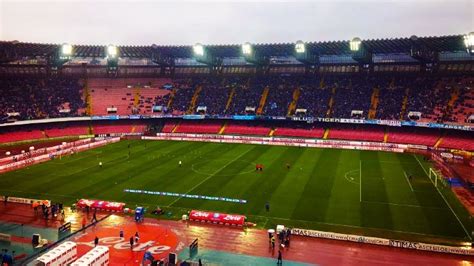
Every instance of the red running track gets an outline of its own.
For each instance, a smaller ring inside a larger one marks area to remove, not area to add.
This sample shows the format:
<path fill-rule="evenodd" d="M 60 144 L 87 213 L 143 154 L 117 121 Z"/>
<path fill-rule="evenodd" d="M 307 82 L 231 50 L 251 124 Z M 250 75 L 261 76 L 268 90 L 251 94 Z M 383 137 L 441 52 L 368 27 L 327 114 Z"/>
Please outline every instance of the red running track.
<path fill-rule="evenodd" d="M 246 229 L 199 223 L 150 219 L 146 219 L 144 224 L 135 224 L 131 218 L 116 217 L 107 219 L 83 237 L 77 240 L 88 242 L 92 240 L 96 235 L 100 237 L 118 236 L 120 228 L 125 228 L 125 240 L 123 240 L 122 250 L 112 250 L 112 265 L 136 265 L 143 255 L 145 248 L 138 251 L 132 252 L 128 243 L 129 237 L 137 230 L 141 236 L 140 242 L 147 241 L 153 241 L 148 247 L 162 245 L 170 247 L 169 251 L 165 250 L 155 257 L 161 258 L 166 257 L 169 252 L 179 252 L 195 239 L 199 238 L 199 248 L 209 249 L 245 255 L 276 258 L 277 250 L 273 250 L 269 247 L 267 231 L 258 229 Z M 460 265 L 474 265 L 471 257 L 419 251 L 388 247 L 376 246 L 367 244 L 318 239 L 293 235 L 290 247 L 283 250 L 283 258 L 287 260 L 322 265 Z M 85 252 L 92 247 L 81 248 L 81 253 Z"/>
<path fill-rule="evenodd" d="M 275 257 L 277 252 L 269 247 L 267 231 L 258 229 L 246 229 L 194 222 L 185 222 L 153 219 L 149 218 L 142 224 L 135 223 L 132 217 L 113 215 L 97 225 L 89 228 L 85 233 L 77 236 L 75 240 L 82 243 L 79 247 L 80 254 L 83 254 L 92 248 L 90 243 L 96 235 L 103 241 L 108 237 L 116 237 L 105 244 L 111 246 L 111 265 L 138 265 L 146 249 L 155 248 L 156 253 L 155 258 L 165 258 L 169 252 L 179 252 L 186 248 L 194 239 L 198 237 L 200 248 L 261 257 Z M 283 250 L 283 259 L 321 265 L 462 265 L 474 265 L 472 257 L 428 252 L 332 240 L 328 240 L 297 236 L 292 236 L 291 245 Z M 8 203 L 7 206 L 0 202 L 0 220 L 39 226 L 56 227 L 60 225 L 62 221 L 50 221 L 46 222 L 39 216 L 35 216 L 30 205 Z M 73 220 L 73 227 L 78 227 L 84 214 L 80 212 L 76 213 L 66 212 L 66 220 Z M 138 231 L 140 235 L 140 242 L 134 246 L 134 250 L 130 250 L 128 238 Z M 124 230 L 125 235 L 124 239 L 118 239 L 120 229 Z"/>

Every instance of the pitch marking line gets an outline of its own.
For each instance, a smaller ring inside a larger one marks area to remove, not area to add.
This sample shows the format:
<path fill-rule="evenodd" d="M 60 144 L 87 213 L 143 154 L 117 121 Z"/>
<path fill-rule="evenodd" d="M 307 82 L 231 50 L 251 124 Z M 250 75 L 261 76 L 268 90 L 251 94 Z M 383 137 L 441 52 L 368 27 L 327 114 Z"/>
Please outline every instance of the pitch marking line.
<path fill-rule="evenodd" d="M 359 169 L 360 175 L 359 184 L 360 184 L 359 188 L 360 192 L 359 195 L 360 193 L 360 201 L 362 204 L 362 162 L 360 159 L 359 161 L 360 171 Z"/>
<path fill-rule="evenodd" d="M 409 185 L 412 192 L 414 192 L 414 190 L 410 181 L 409 180 L 409 179 L 405 171 L 403 171 L 405 178 Z"/>
<path fill-rule="evenodd" d="M 417 208 L 435 209 L 442 210 L 447 210 L 444 208 L 436 207 L 424 206 L 408 204 L 404 204 L 392 203 L 387 202 L 371 201 L 362 201 L 365 203 L 382 204 L 394 206 L 404 207 Z"/>
<path fill-rule="evenodd" d="M 438 192 L 439 194 L 443 199 L 446 204 L 454 215 L 461 226 L 466 234 L 468 238 L 468 239 L 472 240 L 472 239 L 468 231 L 463 224 L 458 216 L 454 211 L 444 196 L 439 189 L 435 184 L 429 177 L 429 175 L 425 168 L 419 160 L 417 156 L 415 155 L 413 155 L 418 162 L 419 164 L 422 168 L 426 175 Z"/>
<path fill-rule="evenodd" d="M 355 169 L 350 171 L 349 171 L 345 173 L 344 178 L 349 182 L 357 185 L 358 183 L 359 185 L 359 182 L 355 182 L 353 177 L 350 177 L 350 174 L 348 177 L 348 174 L 355 173 L 355 172 L 359 172 L 359 169 Z"/>
<path fill-rule="evenodd" d="M 213 177 L 222 170 L 239 159 L 247 153 L 249 151 L 246 151 L 231 161 L 226 164 L 222 167 L 218 169 L 213 173 L 211 174 L 206 178 L 197 184 L 189 190 L 183 194 L 188 194 L 201 185 L 208 180 Z M 183 197 L 179 197 L 173 201 L 169 204 L 168 203 L 167 207 L 170 207 Z"/>

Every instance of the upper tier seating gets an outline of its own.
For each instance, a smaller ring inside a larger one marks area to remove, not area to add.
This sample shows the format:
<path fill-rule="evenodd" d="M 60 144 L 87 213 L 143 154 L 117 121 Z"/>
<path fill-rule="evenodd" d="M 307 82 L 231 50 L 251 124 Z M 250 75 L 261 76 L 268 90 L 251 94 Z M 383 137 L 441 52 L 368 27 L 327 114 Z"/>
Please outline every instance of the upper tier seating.
<path fill-rule="evenodd" d="M 0 79 L 0 119 L 5 120 L 7 113 L 19 113 L 19 120 L 61 117 L 82 115 L 78 112 L 84 105 L 81 96 L 81 86 L 77 79 L 51 77 L 49 78 L 29 78 Z"/>
<path fill-rule="evenodd" d="M 92 113 L 95 115 L 108 115 L 107 108 L 112 107 L 117 108 L 117 115 L 140 114 L 152 114 L 152 108 L 156 101 L 156 99 L 162 98 L 169 94 L 171 91 L 161 88 L 166 84 L 170 83 L 171 79 L 125 79 L 111 80 L 107 83 L 108 79 L 91 79 L 89 83 L 90 92 L 92 104 Z"/>

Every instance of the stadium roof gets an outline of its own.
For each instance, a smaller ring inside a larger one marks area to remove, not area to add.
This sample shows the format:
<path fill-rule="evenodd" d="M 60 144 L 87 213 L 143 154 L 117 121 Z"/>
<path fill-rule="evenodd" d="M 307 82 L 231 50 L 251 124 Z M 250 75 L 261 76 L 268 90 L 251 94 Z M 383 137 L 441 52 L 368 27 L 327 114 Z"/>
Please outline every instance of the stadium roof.
<path fill-rule="evenodd" d="M 165 46 L 153 45 L 151 46 L 119 46 L 119 53 L 121 58 L 151 58 L 154 51 L 158 52 L 162 55 L 177 58 L 192 58 L 192 46 Z M 11 42 L 4 41 L 0 43 L 0 57 L 24 57 L 47 56 L 55 53 L 60 48 L 61 44 L 50 44 L 24 43 L 15 41 Z M 374 54 L 410 53 L 412 41 L 410 38 L 398 38 L 394 39 L 382 39 L 362 40 L 363 44 Z M 417 39 L 427 47 L 437 52 L 452 52 L 465 51 L 462 35 L 450 35 L 452 36 L 428 37 L 420 37 Z M 306 43 L 308 49 L 320 55 L 343 55 L 350 54 L 349 45 L 349 41 L 327 41 L 325 42 L 310 42 Z M 288 56 L 293 55 L 294 47 L 294 43 L 279 43 L 277 44 L 255 44 L 254 47 L 260 51 L 264 56 Z M 237 57 L 241 56 L 241 44 L 237 45 L 204 45 L 217 57 Z M 74 47 L 74 57 L 106 57 L 106 45 L 100 46 L 78 45 Z"/>

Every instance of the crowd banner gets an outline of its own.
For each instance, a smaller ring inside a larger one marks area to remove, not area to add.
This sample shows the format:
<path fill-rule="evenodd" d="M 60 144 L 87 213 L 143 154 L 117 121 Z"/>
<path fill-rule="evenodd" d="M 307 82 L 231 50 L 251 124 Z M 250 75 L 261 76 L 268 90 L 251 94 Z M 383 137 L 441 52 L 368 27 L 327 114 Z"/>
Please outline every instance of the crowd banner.
<path fill-rule="evenodd" d="M 327 148 L 333 148 L 359 150 L 388 151 L 393 152 L 403 153 L 408 146 L 405 144 L 397 144 L 373 142 L 352 141 L 334 140 L 307 139 L 295 138 L 262 137 L 252 136 L 215 135 L 202 134 L 170 133 L 157 133 L 157 137 L 151 137 L 145 136 L 141 139 L 154 140 L 166 140 L 189 141 L 224 143 L 256 144 L 263 145 L 291 146 L 304 147 Z"/>
<path fill-rule="evenodd" d="M 193 221 L 206 222 L 218 224 L 229 225 L 243 226 L 245 222 L 246 217 L 242 215 L 226 214 L 222 213 L 210 212 L 196 210 L 192 210 L 189 214 L 189 219 Z"/>
<path fill-rule="evenodd" d="M 126 203 L 116 202 L 104 201 L 100 200 L 80 199 L 76 204 L 77 207 L 82 208 L 86 208 L 87 206 L 92 209 L 95 209 L 105 211 L 118 212 L 122 212 L 124 208 L 125 204 Z"/>
<path fill-rule="evenodd" d="M 98 120 L 143 120 L 157 118 L 191 119 L 221 119 L 244 120 L 286 120 L 299 121 L 309 123 L 319 122 L 326 123 L 364 124 L 379 125 L 402 127 L 422 127 L 450 129 L 469 131 L 474 131 L 474 126 L 463 124 L 443 124 L 427 122 L 406 121 L 392 120 L 357 119 L 347 118 L 325 118 L 304 116 L 306 117 L 295 116 L 290 118 L 281 116 L 266 116 L 244 115 L 236 115 L 232 116 L 228 115 L 184 115 L 162 114 L 154 114 L 150 115 L 111 115 L 97 116 L 81 117 L 59 118 L 18 121 L 11 123 L 0 124 L 0 127 L 31 124 L 38 124 L 56 122 L 83 121 Z"/>
<path fill-rule="evenodd" d="M 305 236 L 319 238 L 347 241 L 393 247 L 418 250 L 453 254 L 462 255 L 474 256 L 474 249 L 470 247 L 459 247 L 440 245 L 417 242 L 371 237 L 347 234 L 329 232 L 313 230 L 293 228 L 291 231 L 293 235 Z"/>

